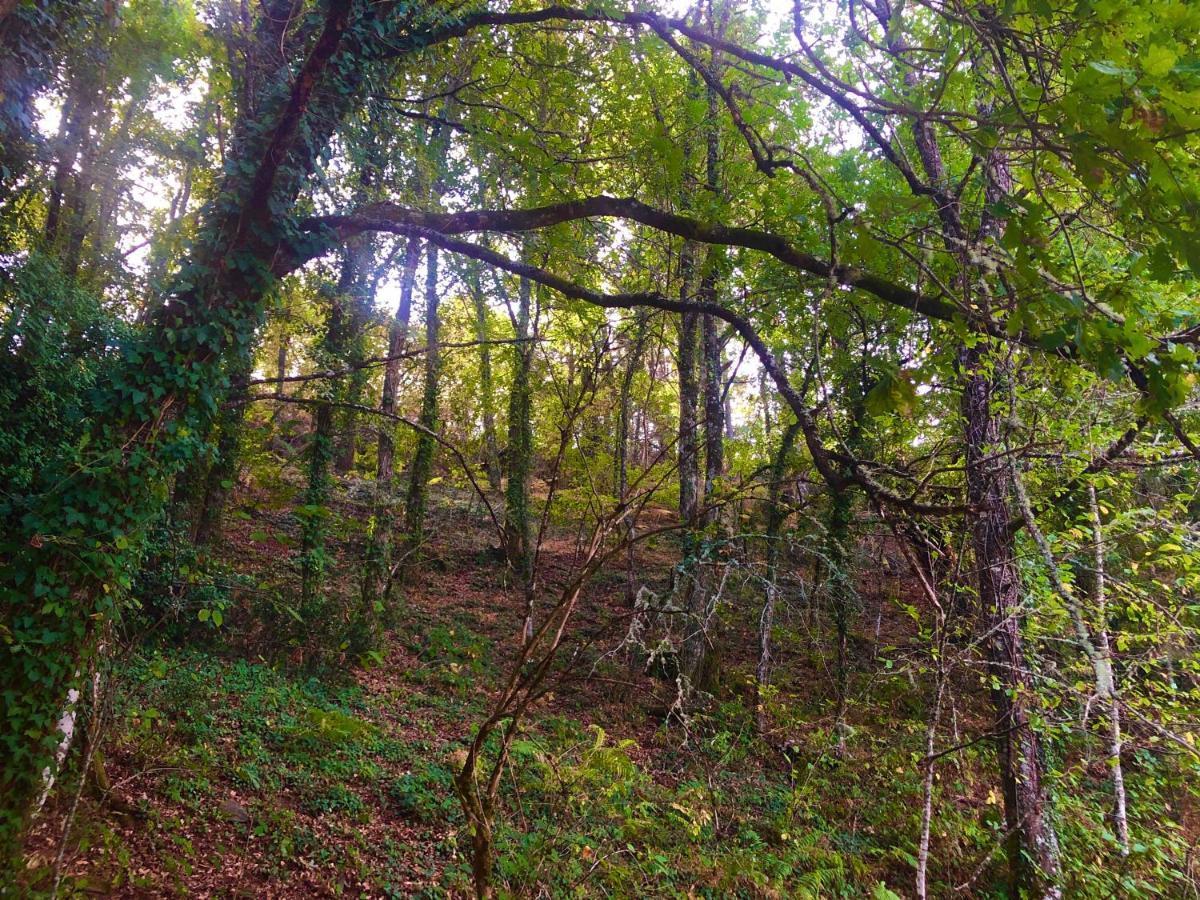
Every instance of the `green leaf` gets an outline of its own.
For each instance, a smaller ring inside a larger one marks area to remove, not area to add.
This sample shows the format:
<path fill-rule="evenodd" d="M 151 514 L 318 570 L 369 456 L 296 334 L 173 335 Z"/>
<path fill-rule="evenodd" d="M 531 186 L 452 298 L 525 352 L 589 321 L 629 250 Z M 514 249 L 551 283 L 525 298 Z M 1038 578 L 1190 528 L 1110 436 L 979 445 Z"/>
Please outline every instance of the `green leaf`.
<path fill-rule="evenodd" d="M 1088 63 L 1089 67 L 1103 74 L 1113 76 L 1131 76 L 1135 74 L 1133 70 L 1117 66 L 1113 63 L 1108 61 L 1092 61 Z"/>
<path fill-rule="evenodd" d="M 915 413 L 917 406 L 917 396 L 915 388 L 908 373 L 900 371 L 885 373 L 868 393 L 865 402 L 867 410 L 873 416 L 895 413 L 909 418 Z"/>

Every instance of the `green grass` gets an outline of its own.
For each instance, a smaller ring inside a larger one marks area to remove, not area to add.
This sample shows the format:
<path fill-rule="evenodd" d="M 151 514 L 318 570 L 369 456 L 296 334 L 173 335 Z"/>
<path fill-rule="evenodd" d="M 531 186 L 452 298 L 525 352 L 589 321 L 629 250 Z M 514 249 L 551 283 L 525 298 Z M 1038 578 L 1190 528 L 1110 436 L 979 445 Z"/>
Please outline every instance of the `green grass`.
<path fill-rule="evenodd" d="M 426 625 L 423 637 L 412 640 L 422 664 L 370 694 L 348 677 L 313 677 L 267 664 L 192 649 L 137 653 L 122 664 L 112 744 L 125 769 L 162 772 L 145 782 L 144 831 L 152 850 L 130 848 L 102 814 L 82 815 L 76 834 L 100 860 L 109 888 L 184 890 L 195 872 L 247 853 L 260 877 L 282 885 L 316 870 L 329 876 L 328 890 L 393 896 L 443 896 L 467 890 L 469 837 L 453 790 L 453 754 L 483 710 L 477 686 L 495 674 L 488 642 L 461 624 Z M 652 753 L 565 715 L 545 715 L 514 741 L 497 825 L 498 883 L 514 896 L 545 889 L 555 896 L 884 898 L 911 885 L 920 815 L 922 722 L 901 712 L 884 731 L 861 722 L 851 734 L 847 758 L 837 758 L 829 729 L 812 726 L 823 716 L 825 699 L 814 695 L 773 711 L 779 721 L 794 721 L 790 768 L 756 739 L 749 710 L 734 698 L 693 719 L 687 748 L 678 747 L 678 732 L 660 734 Z M 980 803 L 995 762 L 985 741 L 939 766 L 932 891 L 946 892 L 988 852 L 1003 831 L 998 803 Z M 1153 896 L 1153 885 L 1168 883 L 1178 842 L 1161 834 L 1148 835 L 1127 872 L 1069 872 L 1077 896 Z M 1062 804 L 1072 822 L 1096 821 L 1094 830 L 1064 828 L 1064 838 L 1103 850 L 1103 783 L 1067 773 Z M 1130 778 L 1140 810 L 1166 801 L 1150 794 L 1153 778 Z M 1001 870 L 994 865 L 977 881 L 976 897 L 999 896 Z M 220 808 L 235 792 L 250 821 L 235 821 Z M 102 887 L 93 873 L 79 890 Z"/>

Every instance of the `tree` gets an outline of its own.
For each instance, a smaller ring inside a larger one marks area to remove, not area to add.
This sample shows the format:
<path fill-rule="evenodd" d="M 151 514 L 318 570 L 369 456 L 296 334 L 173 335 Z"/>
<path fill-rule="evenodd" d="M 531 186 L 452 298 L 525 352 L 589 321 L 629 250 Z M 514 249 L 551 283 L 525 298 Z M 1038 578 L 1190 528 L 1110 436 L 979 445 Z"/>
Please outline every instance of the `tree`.
<path fill-rule="evenodd" d="M 304 627 L 323 622 L 324 522 L 336 486 L 330 467 L 353 470 L 363 421 L 380 424 L 359 597 L 374 612 L 393 574 L 395 424 L 416 432 L 404 517 L 411 550 L 421 543 L 435 450 L 442 447 L 474 487 L 480 446 L 492 492 L 505 488 L 501 541 L 526 601 L 521 662 L 545 666 L 535 682 L 518 673 L 487 728 L 515 729 L 548 673 L 582 583 L 540 611 L 539 555 L 563 491 L 574 495 L 586 570 L 616 546 L 627 554 L 627 594 L 635 599 L 636 482 L 677 464 L 683 545 L 684 683 L 706 689 L 713 572 L 766 572 L 757 651 L 760 703 L 770 672 L 773 617 L 791 561 L 781 553 L 787 504 L 778 487 L 797 441 L 830 500 L 824 552 L 832 570 L 838 734 L 848 735 L 855 550 L 876 516 L 920 563 L 922 601 L 940 612 L 910 616 L 937 681 L 925 736 L 920 881 L 927 892 L 939 722 L 947 685 L 969 671 L 992 698 L 991 720 L 1005 819 L 1011 894 L 1063 895 L 1076 864 L 1050 803 L 1093 700 L 1102 701 L 1120 843 L 1127 846 L 1122 724 L 1189 752 L 1174 722 L 1190 714 L 1163 672 L 1184 669 L 1195 625 L 1188 571 L 1164 552 L 1135 558 L 1125 534 L 1164 535 L 1159 546 L 1191 547 L 1183 485 L 1194 479 L 1197 249 L 1196 11 L 1182 1 L 1056 9 L 1022 0 L 1003 6 L 864 2 L 814 15 L 801 3 L 777 35 L 765 15 L 719 3 L 678 16 L 650 6 L 439 7 L 346 0 L 269 3 L 219 3 L 197 18 L 186 3 L 0 7 L 0 40 L 22 64 L 2 63 L 4 353 L 30 385 L 4 380 L 15 414 L 4 440 L 15 460 L 3 510 L 3 795 L 9 849 L 60 743 L 62 713 L 124 599 L 173 482 L 180 502 L 196 492 L 198 540 L 220 516 L 256 384 L 275 383 L 275 401 L 312 409 L 301 569 Z M 301 374 L 255 377 L 270 300 L 281 278 L 326 325 L 320 353 L 280 343 Z M 779 397 L 762 400 L 766 428 L 728 438 L 729 398 L 752 409 L 725 363 L 740 348 Z M 403 250 L 399 301 L 384 351 L 371 311 L 388 240 Z M 487 888 L 496 787 L 472 793 L 467 765 L 460 786 Z M 485 283 L 510 303 L 512 365 L 494 368 Z M 731 540 L 738 495 L 767 497 L 766 540 Z M 29 119 L 43 90 L 62 111 L 58 138 L 43 161 Z M 420 257 L 426 258 L 425 346 L 409 340 L 412 294 Z M 449 361 L 462 345 L 478 345 L 478 391 Z M 942 591 L 970 618 L 972 634 L 948 638 Z M 462 274 L 471 308 L 461 320 L 442 272 Z M 508 385 L 508 444 L 501 455 L 493 406 Z M 1170 510 L 1156 518 L 1128 499 L 1149 485 Z M 135 198 L 139 177 L 162 181 L 162 209 Z M 420 401 L 401 384 L 404 358 L 424 371 Z M 971 535 L 951 574 L 948 545 L 930 534 Z M 185 123 L 158 121 L 152 107 L 174 96 Z M 1100 617 L 1075 601 L 1091 570 Z M 56 342 L 86 358 L 78 378 L 68 374 Z M 612 474 L 617 507 L 601 516 L 601 490 Z M 81 52 L 66 56 L 64 35 L 86 26 Z M 644 425 L 637 471 L 628 446 L 637 421 Z M 1065 408 L 1063 397 L 1094 399 L 1095 410 Z"/>

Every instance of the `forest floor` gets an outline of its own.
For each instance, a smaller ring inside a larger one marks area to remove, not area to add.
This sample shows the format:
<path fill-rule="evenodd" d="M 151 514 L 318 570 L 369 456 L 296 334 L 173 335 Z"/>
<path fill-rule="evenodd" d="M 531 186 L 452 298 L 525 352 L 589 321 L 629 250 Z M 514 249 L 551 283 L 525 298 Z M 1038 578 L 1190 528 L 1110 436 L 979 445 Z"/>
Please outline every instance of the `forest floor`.
<path fill-rule="evenodd" d="M 359 666 L 334 654 L 316 673 L 299 666 L 299 653 L 280 650 L 289 616 L 252 631 L 247 623 L 263 620 L 259 592 L 242 590 L 220 629 L 191 630 L 201 639 L 145 641 L 119 654 L 111 679 L 100 779 L 67 779 L 38 818 L 28 848 L 30 890 L 47 891 L 58 869 L 61 895 L 241 897 L 434 897 L 469 893 L 469 840 L 452 786 L 453 759 L 488 708 L 513 657 L 525 611 L 497 554 L 487 517 L 447 491 L 439 498 L 424 561 L 397 592 L 394 620 L 379 655 Z M 498 828 L 498 883 L 516 896 L 889 896 L 909 895 L 919 829 L 926 686 L 913 666 L 920 612 L 902 568 L 880 556 L 866 571 L 850 654 L 854 664 L 844 754 L 836 749 L 828 620 L 791 589 L 779 615 L 769 734 L 755 734 L 753 679 L 760 589 L 752 577 L 732 589 L 722 621 L 720 689 L 685 725 L 667 714 L 676 697 L 673 682 L 644 674 L 619 647 L 630 621 L 624 565 L 596 577 L 571 628 L 571 660 L 515 745 Z M 975 875 L 981 889 L 998 873 L 986 861 L 1001 826 L 986 742 L 949 757 L 940 770 L 931 882 L 945 890 Z M 242 490 L 236 499 L 220 554 L 230 568 L 277 592 L 293 580 L 288 517 L 259 493 Z M 638 585 L 665 590 L 679 551 L 674 540 L 640 545 L 634 566 Z M 543 573 L 547 591 L 574 566 L 578 535 L 556 526 L 544 548 Z M 965 682 L 946 731 L 978 733 L 988 725 L 964 711 L 982 709 L 973 680 Z M 352 598 L 358 545 L 338 542 L 336 589 Z"/>

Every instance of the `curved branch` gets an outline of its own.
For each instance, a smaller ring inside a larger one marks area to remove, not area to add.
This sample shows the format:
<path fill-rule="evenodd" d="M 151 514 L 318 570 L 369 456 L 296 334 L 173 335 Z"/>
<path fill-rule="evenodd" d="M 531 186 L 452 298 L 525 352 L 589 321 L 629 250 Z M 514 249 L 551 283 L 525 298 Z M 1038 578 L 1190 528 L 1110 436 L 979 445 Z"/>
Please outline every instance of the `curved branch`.
<path fill-rule="evenodd" d="M 755 353 L 761 365 L 796 416 L 815 467 L 828 485 L 836 489 L 856 484 L 878 501 L 914 514 L 933 515 L 962 514 L 964 507 L 927 504 L 898 494 L 879 482 L 855 461 L 851 461 L 848 475 L 839 471 L 838 458 L 822 443 L 813 414 L 792 384 L 782 364 L 771 351 L 748 319 L 716 303 L 673 299 L 655 291 L 605 294 L 583 286 L 525 262 L 511 259 L 489 248 L 454 238 L 434 230 L 417 226 L 407 226 L 406 233 L 415 234 L 449 251 L 473 258 L 550 288 L 566 296 L 607 308 L 649 307 L 671 312 L 698 312 L 711 315 L 729 324 Z"/>
<path fill-rule="evenodd" d="M 832 278 L 841 286 L 863 291 L 887 303 L 942 321 L 959 321 L 967 317 L 959 307 L 940 298 L 930 296 L 849 265 L 830 266 L 829 261 L 802 250 L 780 235 L 755 229 L 711 223 L 661 210 L 632 198 L 598 195 L 526 209 L 483 209 L 446 213 L 422 211 L 391 203 L 371 204 L 351 213 L 310 218 L 299 223 L 302 229 L 311 233 L 325 233 L 337 243 L 364 231 L 410 232 L 414 227 L 446 235 L 488 231 L 525 232 L 587 218 L 621 218 L 699 243 L 737 247 L 766 253 L 789 267 L 826 280 Z M 1002 323 L 972 321 L 972 325 L 983 333 L 1037 347 L 1029 335 L 1008 336 Z M 292 267 L 303 263 L 309 256 L 289 261 Z"/>

